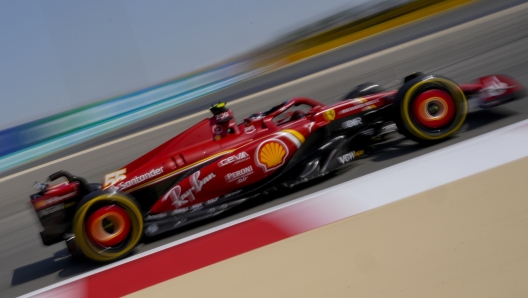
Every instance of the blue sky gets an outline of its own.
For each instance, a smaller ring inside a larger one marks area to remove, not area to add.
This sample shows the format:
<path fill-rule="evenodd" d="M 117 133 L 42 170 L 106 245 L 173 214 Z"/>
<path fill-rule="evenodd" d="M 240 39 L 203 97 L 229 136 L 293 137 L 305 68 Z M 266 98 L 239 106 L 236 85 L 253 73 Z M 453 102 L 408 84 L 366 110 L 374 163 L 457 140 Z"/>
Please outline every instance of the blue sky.
<path fill-rule="evenodd" d="M 0 125 L 1 129 L 115 96 L 121 95 L 159 83 L 224 60 L 262 45 L 287 32 L 341 10 L 363 3 L 368 0 L 269 0 L 265 1 L 241 0 L 204 1 L 196 0 L 142 0 L 98 0 L 82 1 L 60 0 L 0 0 Z"/>

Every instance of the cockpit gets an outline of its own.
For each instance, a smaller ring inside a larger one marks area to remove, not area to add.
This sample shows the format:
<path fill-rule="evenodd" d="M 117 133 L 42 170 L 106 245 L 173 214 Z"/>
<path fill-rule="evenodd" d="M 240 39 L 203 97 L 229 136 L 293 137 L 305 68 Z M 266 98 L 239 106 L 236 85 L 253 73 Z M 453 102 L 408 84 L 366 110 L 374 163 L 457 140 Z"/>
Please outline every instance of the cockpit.
<path fill-rule="evenodd" d="M 218 140 L 230 134 L 239 134 L 242 132 L 249 134 L 261 129 L 271 129 L 281 127 L 298 120 L 302 119 L 315 112 L 324 105 L 318 102 L 308 98 L 295 98 L 276 105 L 269 109 L 263 112 L 256 112 L 245 118 L 243 122 L 237 125 L 232 111 L 226 107 L 226 103 L 221 102 L 212 106 L 210 110 L 213 114 L 211 121 L 212 130 L 216 140 Z"/>

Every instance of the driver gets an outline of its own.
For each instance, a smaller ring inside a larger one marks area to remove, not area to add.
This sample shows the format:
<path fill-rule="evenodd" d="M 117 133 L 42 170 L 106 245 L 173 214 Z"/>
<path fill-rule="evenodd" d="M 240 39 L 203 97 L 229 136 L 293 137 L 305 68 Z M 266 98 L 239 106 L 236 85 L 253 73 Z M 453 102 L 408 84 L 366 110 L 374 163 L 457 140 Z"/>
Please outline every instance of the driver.
<path fill-rule="evenodd" d="M 250 123 L 257 120 L 261 119 L 265 117 L 265 113 L 263 112 L 258 112 L 253 114 L 252 114 L 248 117 L 245 120 L 244 118 L 245 123 L 249 124 Z"/>
<path fill-rule="evenodd" d="M 239 130 L 236 123 L 233 112 L 227 108 L 225 102 L 220 102 L 213 105 L 209 108 L 213 115 L 210 119 L 211 128 L 214 136 L 214 140 L 219 140 L 224 137 L 230 134 L 239 134 Z"/>
<path fill-rule="evenodd" d="M 301 110 L 297 110 L 290 112 L 286 113 L 282 119 L 278 120 L 278 124 L 281 125 L 291 122 L 301 119 L 305 117 L 305 113 Z"/>
<path fill-rule="evenodd" d="M 290 121 L 293 121 L 301 119 L 305 117 L 306 116 L 304 112 L 301 110 L 295 110 L 292 115 L 290 119 Z"/>

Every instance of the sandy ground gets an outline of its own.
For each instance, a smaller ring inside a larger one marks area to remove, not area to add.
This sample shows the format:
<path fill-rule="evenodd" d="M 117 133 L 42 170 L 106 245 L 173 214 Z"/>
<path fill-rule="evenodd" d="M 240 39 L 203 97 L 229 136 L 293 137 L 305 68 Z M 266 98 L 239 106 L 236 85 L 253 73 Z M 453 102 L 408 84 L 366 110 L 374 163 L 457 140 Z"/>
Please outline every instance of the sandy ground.
<path fill-rule="evenodd" d="M 405 199 L 250 252 L 134 293 L 130 297 L 184 296 L 189 297 L 527 297 L 528 287 L 525 278 L 528 274 L 528 203 L 526 191 L 526 178 L 528 174 L 528 157 L 428 191 Z"/>
<path fill-rule="evenodd" d="M 229 102 L 239 119 L 251 112 L 265 109 L 279 101 L 296 96 L 308 96 L 329 104 L 335 102 L 357 84 L 367 81 L 373 81 L 391 87 L 409 73 L 418 70 L 446 75 L 460 82 L 469 82 L 483 74 L 502 73 L 509 74 L 528 87 L 528 75 L 526 71 L 528 63 L 528 7 L 525 3 L 521 8 L 500 12 L 494 17 L 489 16 L 470 25 L 466 24 L 456 29 L 452 28 L 443 33 L 433 33 L 440 29 L 447 29 L 450 21 L 457 19 L 462 22 L 470 12 L 465 7 L 449 14 L 449 18 L 440 17 L 423 20 L 411 26 L 404 26 L 397 31 L 377 36 L 297 65 L 304 75 L 337 64 L 341 65 L 331 71 L 327 69 L 320 73 L 250 97 L 245 101 Z M 75 157 L 47 164 L 42 163 L 64 156 L 64 152 L 59 156 L 34 162 L 40 167 L 8 180 L 1 180 L 0 221 L 0 297 L 15 297 L 70 278 L 100 267 L 90 263 L 74 262 L 64 256 L 66 249 L 62 243 L 48 247 L 43 246 L 38 236 L 39 229 L 35 214 L 27 205 L 28 195 L 33 192 L 31 186 L 34 181 L 41 181 L 51 173 L 63 169 L 82 176 L 93 182 L 99 182 L 106 173 L 112 172 L 203 118 L 205 114 L 194 114 L 192 118 L 98 149 L 92 147 L 101 143 L 84 144 L 82 149 L 90 148 L 89 152 Z M 165 238 L 140 245 L 136 251 L 141 253 L 240 218 L 296 199 L 306 195 L 368 174 L 528 118 L 528 101 L 524 99 L 502 107 L 470 114 L 467 123 L 462 132 L 452 139 L 437 145 L 424 148 L 402 138 L 395 138 L 379 148 L 380 153 L 354 169 L 320 183 L 312 185 L 292 194 L 257 204 L 235 213 L 179 231 Z M 471 13 L 485 14 L 497 11 L 497 7 L 513 0 L 496 1 L 486 0 L 479 3 L 478 9 L 473 6 Z M 292 70 L 285 67 L 283 76 L 278 76 L 279 72 L 273 73 L 274 78 L 289 81 Z M 229 290 L 245 287 L 248 283 L 238 277 Z M 167 112 L 172 117 L 156 119 L 158 124 L 178 117 L 172 110 Z M 225 91 L 236 98 L 241 94 L 230 89 Z M 215 97 L 215 102 L 224 97 L 212 94 L 205 102 Z M 360 59 L 340 64 L 351 59 L 350 52 Z M 401 44 L 400 37 L 405 37 L 410 43 Z M 111 134 L 105 142 L 121 136 Z M 503 154 L 482 148 L 488 154 Z M 142 130 L 148 127 L 140 123 L 136 128 Z M 273 274 L 283 269 L 270 268 Z M 209 286 L 210 282 L 200 284 L 200 288 Z M 326 266 L 318 266 L 315 270 L 325 270 Z M 359 279 L 350 278 L 354 286 Z M 240 92 L 249 88 L 238 86 Z M 295 283 L 289 276 L 287 282 Z M 68 154 L 79 152 L 72 149 Z M 407 272 L 404 265 L 401 272 Z M 351 241 L 357 242 L 355 235 Z"/>

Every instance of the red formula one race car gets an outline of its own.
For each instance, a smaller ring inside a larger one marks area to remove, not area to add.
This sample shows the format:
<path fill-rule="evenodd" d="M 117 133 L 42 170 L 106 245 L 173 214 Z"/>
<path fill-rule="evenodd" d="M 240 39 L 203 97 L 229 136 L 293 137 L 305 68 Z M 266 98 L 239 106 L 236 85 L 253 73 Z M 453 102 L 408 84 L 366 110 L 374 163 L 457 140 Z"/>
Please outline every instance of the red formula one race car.
<path fill-rule="evenodd" d="M 125 256 L 145 237 L 156 235 L 192 222 L 217 215 L 243 202 L 280 187 L 291 187 L 342 169 L 355 160 L 368 155 L 369 147 L 387 133 L 396 131 L 417 142 L 430 143 L 441 141 L 456 133 L 464 123 L 468 109 L 468 98 L 482 108 L 489 108 L 520 97 L 524 88 L 511 78 L 501 75 L 483 77 L 475 84 L 459 85 L 442 76 L 415 73 L 405 78 L 404 83 L 397 91 L 386 91 L 374 84 L 361 84 L 341 101 L 328 106 L 308 98 L 295 98 L 277 105 L 266 111 L 253 114 L 237 125 L 231 110 L 222 102 L 211 107 L 212 117 L 203 120 L 165 143 L 114 172 L 104 175 L 102 184 L 90 184 L 83 178 L 61 171 L 50 175 L 47 183 L 37 183 L 39 192 L 31 196 L 31 201 L 44 229 L 41 234 L 44 244 L 49 245 L 65 240 L 70 251 L 96 261 L 111 261 Z M 48 183 L 62 177 L 67 181 L 52 186 Z"/>

